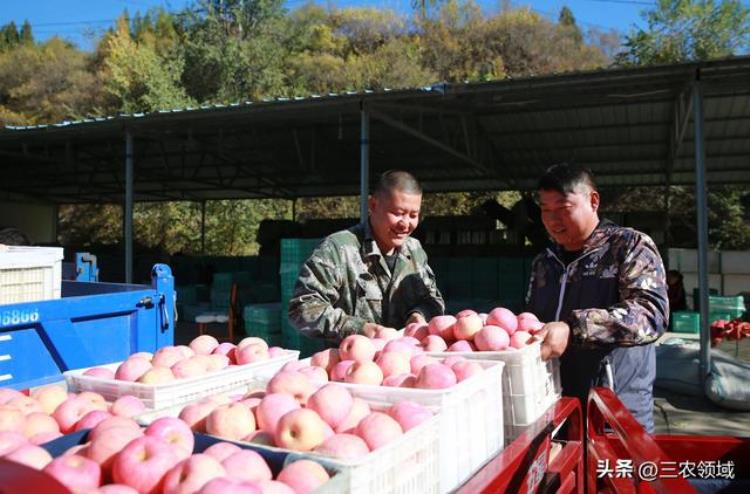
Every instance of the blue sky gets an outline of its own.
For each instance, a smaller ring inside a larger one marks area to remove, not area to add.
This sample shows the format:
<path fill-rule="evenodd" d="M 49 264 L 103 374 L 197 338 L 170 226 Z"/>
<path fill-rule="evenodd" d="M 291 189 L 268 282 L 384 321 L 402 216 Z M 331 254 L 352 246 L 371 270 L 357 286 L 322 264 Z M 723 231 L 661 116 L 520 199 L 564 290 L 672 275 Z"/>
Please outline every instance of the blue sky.
<path fill-rule="evenodd" d="M 189 0 L 0 0 L 0 25 L 14 20 L 19 25 L 26 19 L 30 20 L 36 39 L 45 39 L 57 34 L 85 49 L 90 49 L 92 36 L 101 34 L 125 8 L 130 12 L 145 11 L 154 6 L 162 6 L 170 10 L 178 10 L 188 4 Z M 526 5 L 546 16 L 556 18 L 563 5 L 570 7 L 582 28 L 616 29 L 624 33 L 635 24 L 642 24 L 640 12 L 652 4 L 653 0 L 532 0 L 528 1 L 516 0 L 512 5 Z M 322 1 L 318 3 L 346 6 L 380 6 L 403 12 L 410 11 L 410 0 L 386 0 L 382 1 L 350 0 Z M 500 4 L 500 0 L 477 0 L 486 11 L 496 10 Z M 293 8 L 303 4 L 307 0 L 287 0 L 287 7 Z"/>

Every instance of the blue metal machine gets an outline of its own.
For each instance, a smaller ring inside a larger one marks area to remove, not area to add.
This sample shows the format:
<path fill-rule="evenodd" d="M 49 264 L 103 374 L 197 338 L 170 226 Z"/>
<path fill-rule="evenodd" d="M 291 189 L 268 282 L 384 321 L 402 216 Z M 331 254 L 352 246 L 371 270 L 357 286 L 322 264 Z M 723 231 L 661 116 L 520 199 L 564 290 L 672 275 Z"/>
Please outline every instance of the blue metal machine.
<path fill-rule="evenodd" d="M 170 268 L 162 263 L 153 266 L 151 286 L 142 285 L 62 281 L 62 298 L 36 302 L 0 305 L 0 387 L 24 389 L 62 380 L 62 375 L 65 371 L 123 360 L 133 353 L 141 351 L 154 351 L 161 347 L 174 344 L 174 280 Z"/>

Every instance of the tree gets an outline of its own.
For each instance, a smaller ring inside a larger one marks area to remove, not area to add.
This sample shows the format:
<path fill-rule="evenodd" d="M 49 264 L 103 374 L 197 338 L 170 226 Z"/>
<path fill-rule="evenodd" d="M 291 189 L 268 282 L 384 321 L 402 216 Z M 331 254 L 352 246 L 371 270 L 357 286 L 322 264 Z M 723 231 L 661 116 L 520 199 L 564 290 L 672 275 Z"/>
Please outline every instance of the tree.
<path fill-rule="evenodd" d="M 13 48 L 18 44 L 20 40 L 20 36 L 15 23 L 12 21 L 0 28 L 0 50 L 4 51 Z"/>
<path fill-rule="evenodd" d="M 153 48 L 143 43 L 139 43 L 132 39 L 127 18 L 123 15 L 118 21 L 117 29 L 106 36 L 102 42 L 103 61 L 100 76 L 104 83 L 105 90 L 116 99 L 118 110 L 126 112 L 151 111 L 168 108 L 184 107 L 193 104 L 193 100 L 187 96 L 180 82 L 185 62 L 178 56 L 167 58 L 159 56 Z"/>
<path fill-rule="evenodd" d="M 617 62 L 622 65 L 646 65 L 723 58 L 750 48 L 750 9 L 737 0 L 659 0 L 654 8 L 646 11 L 643 16 L 648 25 L 648 29 L 634 29 L 627 36 L 624 44 L 625 50 L 617 56 Z"/>
<path fill-rule="evenodd" d="M 22 44 L 33 44 L 34 42 L 31 25 L 28 20 L 25 20 L 22 26 L 19 37 L 19 42 Z"/>
<path fill-rule="evenodd" d="M 583 39 L 583 35 L 576 23 L 576 20 L 572 11 L 567 6 L 563 6 L 560 12 L 558 22 L 560 28 L 569 32 L 574 41 L 578 44 L 582 43 Z"/>

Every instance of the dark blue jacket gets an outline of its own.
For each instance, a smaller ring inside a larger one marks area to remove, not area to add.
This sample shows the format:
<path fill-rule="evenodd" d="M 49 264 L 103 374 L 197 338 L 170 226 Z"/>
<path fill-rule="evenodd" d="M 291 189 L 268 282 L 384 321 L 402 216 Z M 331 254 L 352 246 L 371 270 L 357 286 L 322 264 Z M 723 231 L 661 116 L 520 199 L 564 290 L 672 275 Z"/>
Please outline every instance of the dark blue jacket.
<path fill-rule="evenodd" d="M 543 321 L 565 321 L 571 326 L 571 343 L 560 359 L 563 395 L 580 397 L 585 405 L 589 389 L 596 385 L 605 385 L 613 388 L 625 405 L 649 432 L 653 431 L 653 396 L 652 391 L 656 368 L 653 343 L 666 329 L 670 317 L 664 266 L 658 251 L 650 237 L 638 231 L 603 221 L 591 235 L 579 256 L 565 266 L 562 247 L 556 245 L 534 258 L 526 307 Z"/>

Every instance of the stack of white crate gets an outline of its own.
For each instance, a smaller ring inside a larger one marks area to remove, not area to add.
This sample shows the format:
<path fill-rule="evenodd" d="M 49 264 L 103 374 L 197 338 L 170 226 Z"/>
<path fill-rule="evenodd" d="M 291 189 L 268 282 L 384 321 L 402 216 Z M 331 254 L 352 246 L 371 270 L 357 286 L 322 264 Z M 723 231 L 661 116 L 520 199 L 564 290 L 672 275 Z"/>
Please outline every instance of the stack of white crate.
<path fill-rule="evenodd" d="M 63 255 L 63 248 L 13 246 L 0 246 L 0 305 L 56 299 L 61 297 L 61 270 Z"/>

